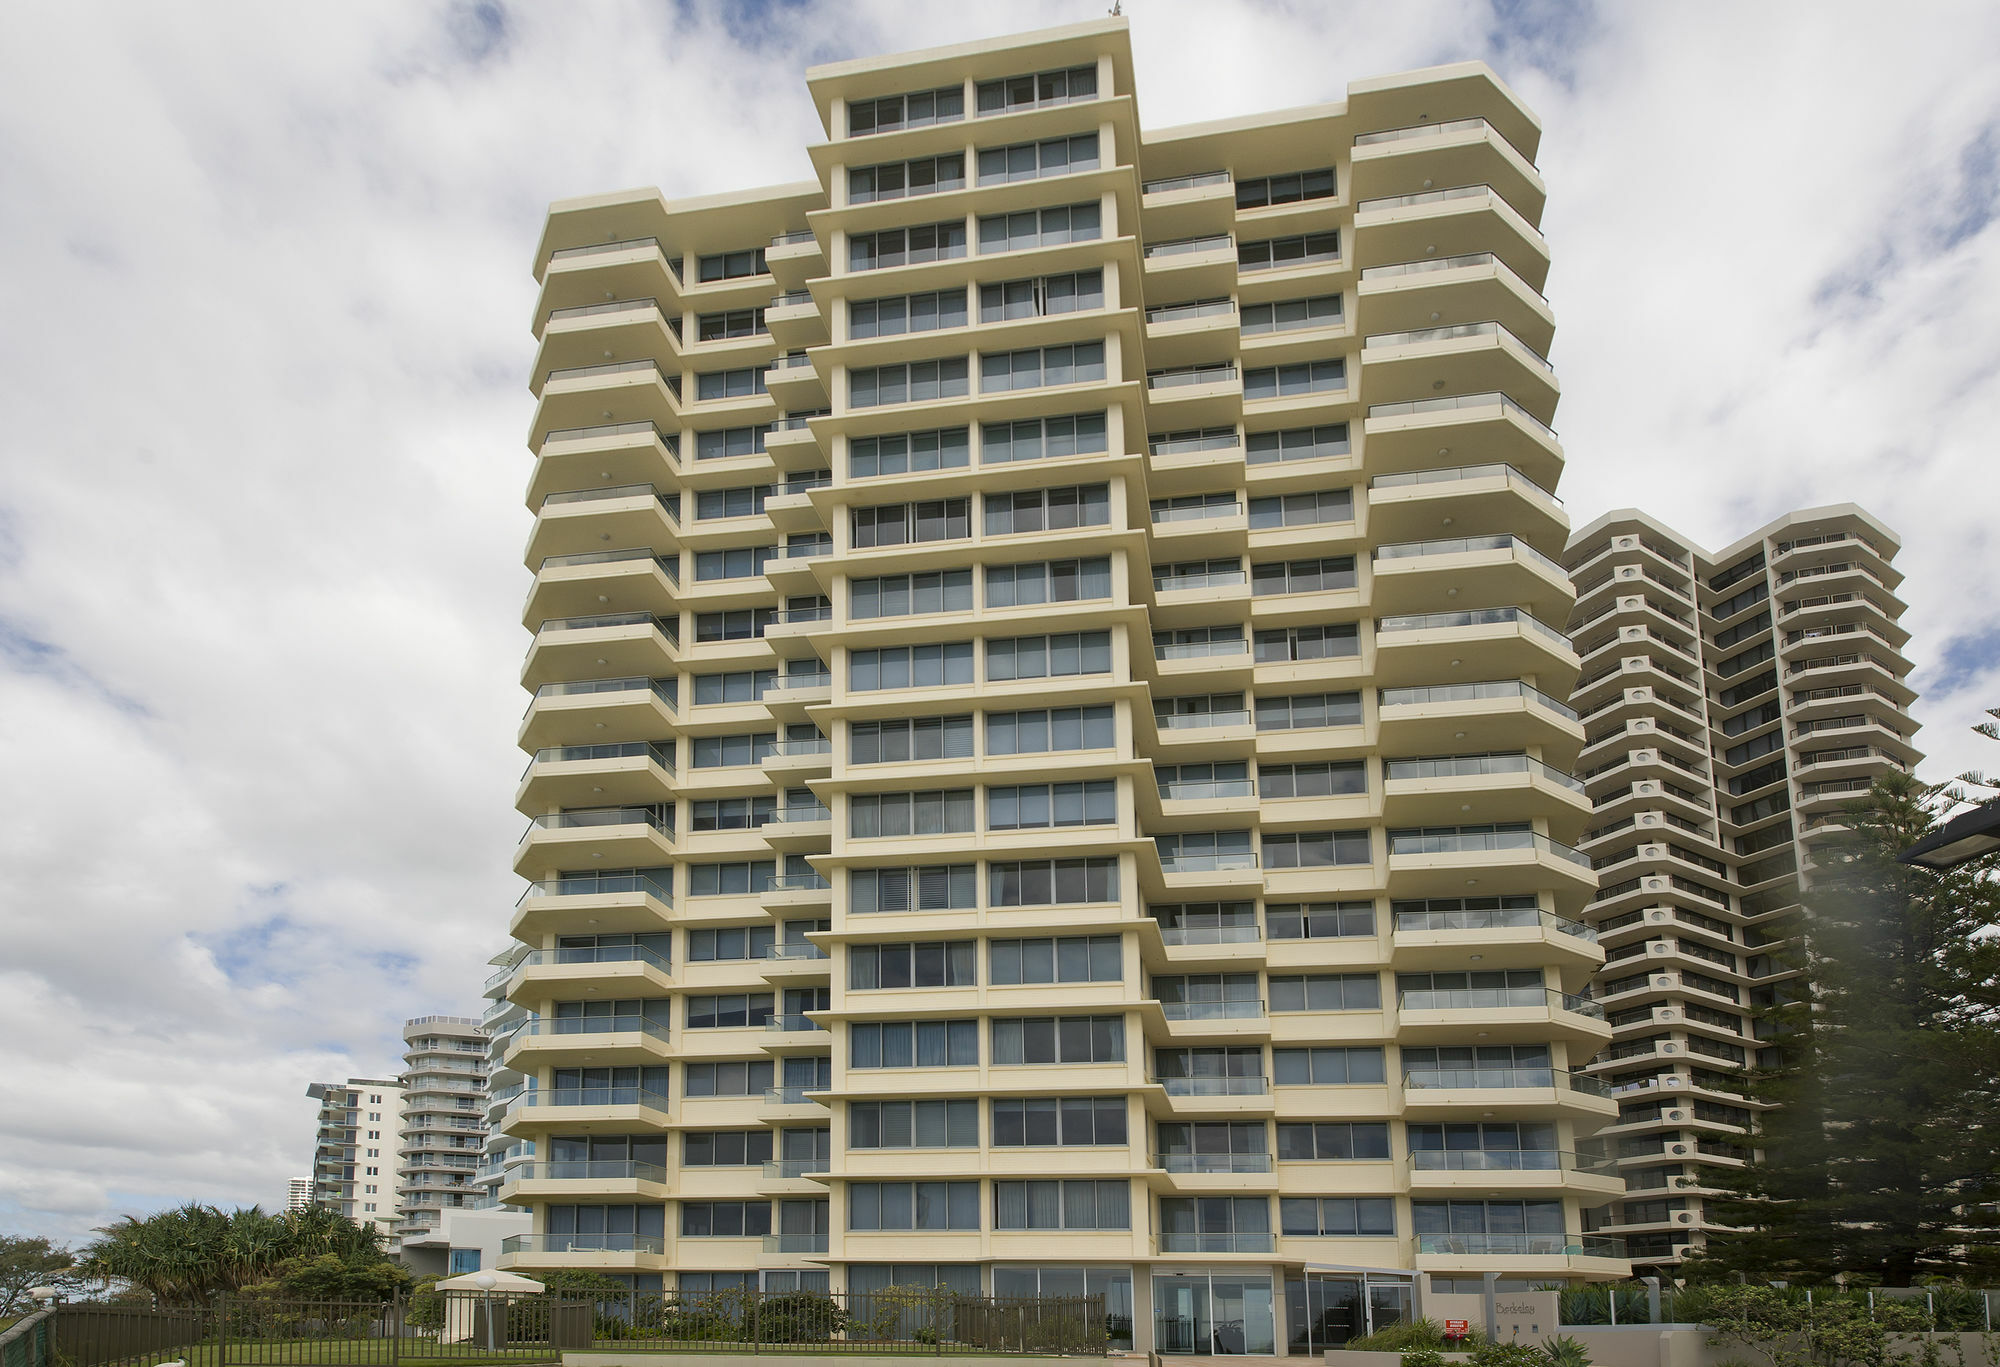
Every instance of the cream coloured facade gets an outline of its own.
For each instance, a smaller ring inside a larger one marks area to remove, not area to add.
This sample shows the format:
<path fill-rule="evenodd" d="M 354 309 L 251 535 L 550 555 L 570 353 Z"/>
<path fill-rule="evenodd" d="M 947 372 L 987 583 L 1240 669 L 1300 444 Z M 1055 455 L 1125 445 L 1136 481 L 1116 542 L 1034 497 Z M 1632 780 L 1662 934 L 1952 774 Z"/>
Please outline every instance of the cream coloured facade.
<path fill-rule="evenodd" d="M 1581 1067 L 1612 1035 L 1586 990 L 1604 955 L 1581 916 L 1598 879 L 1575 845 L 1593 810 L 1571 770 L 1585 733 L 1566 701 L 1577 678 L 1559 477 L 1536 119 L 1475 63 L 1356 83 L 1344 103 L 1142 133 L 1125 23 L 1105 20 L 988 43 L 815 68 L 806 77 L 826 128 L 811 182 L 672 202 L 647 189 L 556 203 L 537 251 L 527 658 L 517 951 L 496 960 L 497 1078 L 508 1077 L 496 1197 L 535 1212 L 504 1267 L 590 1267 L 650 1288 L 935 1285 L 1006 1294 L 1103 1291 L 1139 1349 L 1313 1352 L 1405 1307 L 1412 1278 L 1566 1280 L 1624 1275 L 1623 1246 L 1585 1225 L 1624 1185 L 1591 1139 L 1617 1106 Z"/>
<path fill-rule="evenodd" d="M 1620 1113 L 1605 1135 L 1617 1152 L 1627 1191 L 1591 1224 L 1625 1238 L 1635 1267 L 1666 1273 L 1711 1229 L 1708 1174 L 1750 1159 L 1759 1107 L 1744 1094 L 1743 1073 L 1777 1045 L 1756 1012 L 1780 1003 L 1796 976 L 1797 921 L 1809 903 L 1813 842 L 1839 826 L 1843 809 L 1888 770 L 1914 770 L 1912 704 L 1895 533 L 1852 504 L 1795 511 L 1714 553 L 1638 511 L 1614 511 L 1575 533 L 1566 555 L 1578 592 L 1570 633 L 1585 669 L 1571 700 L 1586 730 L 1578 766 L 1597 815 L 1582 841 L 1603 883 L 1587 914 L 1607 954 L 1597 989 L 1615 1038 L 1588 1070 L 1612 1088 Z"/>
<path fill-rule="evenodd" d="M 373 1223 L 383 1236 L 385 1246 L 394 1249 L 397 1237 L 397 1209 L 403 1097 L 401 1079 L 352 1078 L 340 1083 L 312 1083 L 306 1093 L 318 1103 L 311 1203 L 330 1207 L 359 1222 Z"/>

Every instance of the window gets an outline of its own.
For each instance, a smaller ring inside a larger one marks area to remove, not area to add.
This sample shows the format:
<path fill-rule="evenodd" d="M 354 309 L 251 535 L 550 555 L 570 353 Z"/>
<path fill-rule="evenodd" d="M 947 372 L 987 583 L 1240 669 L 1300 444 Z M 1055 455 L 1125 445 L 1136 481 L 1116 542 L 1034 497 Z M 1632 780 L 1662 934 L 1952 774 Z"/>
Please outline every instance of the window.
<path fill-rule="evenodd" d="M 979 150 L 977 156 L 978 184 L 984 186 L 1030 180 L 1094 169 L 1099 166 L 1099 138 L 1095 132 Z"/>
<path fill-rule="evenodd" d="M 976 865 L 970 864 L 851 870 L 849 877 L 850 911 L 854 913 L 925 911 L 968 909 L 976 907 Z"/>
<path fill-rule="evenodd" d="M 1374 973 L 1360 974 L 1306 975 L 1270 974 L 1268 980 L 1269 1004 L 1271 1012 L 1363 1010 L 1379 1009 L 1381 1005 L 1380 978 Z"/>
<path fill-rule="evenodd" d="M 684 1065 L 684 1090 L 687 1097 L 752 1096 L 761 1094 L 772 1086 L 773 1064 L 768 1060 L 737 1060 L 739 1061 L 690 1062 Z"/>
<path fill-rule="evenodd" d="M 855 408 L 930 401 L 943 398 L 964 396 L 969 393 L 968 362 L 963 356 L 849 371 L 850 405 Z"/>
<path fill-rule="evenodd" d="M 987 790 L 988 829 L 993 831 L 1112 824 L 1118 820 L 1117 785 L 1116 780 L 1094 780 L 1082 782 L 991 787 Z"/>
<path fill-rule="evenodd" d="M 712 736 L 695 737 L 693 749 L 693 764 L 695 768 L 755 765 L 773 751 L 776 741 L 775 733 L 755 733 L 744 735 Z"/>
<path fill-rule="evenodd" d="M 859 549 L 970 537 L 970 502 L 966 497 L 857 508 L 851 511 L 853 547 Z"/>
<path fill-rule="evenodd" d="M 861 764 L 922 761 L 946 758 L 971 758 L 974 752 L 972 715 L 912 718 L 876 722 L 853 722 L 849 724 L 850 763 Z"/>
<path fill-rule="evenodd" d="M 1379 1085 L 1385 1082 L 1383 1050 L 1379 1047 L 1273 1047 L 1273 1077 L 1275 1085 Z"/>
<path fill-rule="evenodd" d="M 1114 748 L 1118 740 L 1113 706 L 1098 706 L 986 714 L 987 754 L 1003 755 Z"/>
<path fill-rule="evenodd" d="M 759 1027 L 767 1023 L 773 1014 L 773 998 L 771 993 L 738 993 L 687 997 L 687 1029 Z"/>
<path fill-rule="evenodd" d="M 1098 239 L 1101 235 L 1101 206 L 1095 202 L 983 217 L 979 221 L 981 255 Z"/>
<path fill-rule="evenodd" d="M 750 486 L 736 488 L 699 491 L 696 496 L 696 518 L 702 520 L 750 516 L 762 514 L 770 486 Z"/>
<path fill-rule="evenodd" d="M 1257 698 L 1256 703 L 1256 726 L 1261 731 L 1359 725 L 1362 719 L 1359 693 L 1326 693 Z"/>
<path fill-rule="evenodd" d="M 765 629 L 775 618 L 776 610 L 768 607 L 721 612 L 699 613 L 696 617 L 696 639 L 699 644 L 762 638 Z"/>
<path fill-rule="evenodd" d="M 944 987 L 977 985 L 977 941 L 973 940 L 939 941 L 852 945 L 848 946 L 849 984 L 851 990 L 895 989 L 914 987 Z"/>
<path fill-rule="evenodd" d="M 1157 1130 L 1160 1156 L 1170 1158 L 1229 1158 L 1254 1156 L 1264 1159 L 1268 1154 L 1265 1126 L 1260 1122 L 1204 1122 L 1200 1123 L 1161 1123 Z M 1169 1165 L 1181 1170 L 1208 1171 L 1234 1171 L 1237 1167 L 1226 1162 L 1204 1166 L 1198 1162 L 1193 1164 Z M 1244 1167 L 1246 1171 L 1263 1170 L 1266 1165 L 1260 1164 L 1255 1168 Z"/>
<path fill-rule="evenodd" d="M 1244 306 L 1241 311 L 1240 331 L 1249 335 L 1339 324 L 1343 316 L 1342 295 L 1332 294 L 1292 300 Z"/>
<path fill-rule="evenodd" d="M 989 978 L 991 985 L 1008 985 L 1068 982 L 1122 981 L 1122 939 L 1115 935 L 1023 939 L 994 940 L 989 943 Z"/>
<path fill-rule="evenodd" d="M 1109 524 L 1108 485 L 1097 484 L 984 495 L 984 531 L 989 536 Z"/>
<path fill-rule="evenodd" d="M 967 299 L 963 288 L 851 302 L 848 309 L 848 330 L 850 339 L 865 339 L 939 330 L 964 326 L 968 320 Z"/>
<path fill-rule="evenodd" d="M 690 962 L 738 961 L 762 959 L 776 942 L 776 928 L 769 925 L 746 927 L 689 930 L 688 955 Z"/>
<path fill-rule="evenodd" d="M 1071 1016 L 1063 1017 L 995 1018 L 990 1021 L 991 1062 L 996 1065 L 1123 1062 L 1125 1055 L 1124 1020 L 1118 1016 Z M 996 965 L 992 981 L 1001 982 Z"/>
<path fill-rule="evenodd" d="M 1319 233 L 1240 243 L 1238 249 L 1239 271 L 1248 271 L 1291 267 L 1315 262 L 1336 261 L 1340 258 L 1339 235 L 1337 230 Z"/>
<path fill-rule="evenodd" d="M 896 575 L 851 581 L 850 617 L 858 619 L 927 614 L 951 611 L 969 611 L 973 608 L 972 572 L 968 569 Z"/>
<path fill-rule="evenodd" d="M 851 690 L 860 691 L 967 684 L 973 683 L 973 648 L 970 641 L 851 652 L 849 657 Z"/>
<path fill-rule="evenodd" d="M 680 1203 L 682 1237 L 761 1237 L 771 1233 L 771 1203 L 767 1201 L 684 1201 Z"/>
<path fill-rule="evenodd" d="M 1334 903 L 1295 903 L 1267 904 L 1265 909 L 1266 935 L 1271 940 L 1292 940 L 1372 937 L 1377 933 L 1374 905 L 1369 902 L 1338 902 Z"/>
<path fill-rule="evenodd" d="M 1350 451 L 1349 431 L 1346 422 L 1315 427 L 1249 434 L 1246 445 L 1246 462 L 1251 465 L 1349 455 Z"/>
<path fill-rule="evenodd" d="M 762 427 L 742 427 L 696 433 L 696 455 L 698 460 L 731 458 L 761 453 L 765 450 L 764 441 L 767 429 Z"/>
<path fill-rule="evenodd" d="M 763 379 L 764 371 L 760 366 L 715 372 L 706 372 L 697 374 L 697 400 L 710 401 L 743 398 L 766 393 Z"/>
<path fill-rule="evenodd" d="M 992 1144 L 996 1147 L 1055 1146 L 1106 1146 L 1127 1144 L 1127 1103 L 1123 1096 L 1004 1099 L 992 1100 Z"/>
<path fill-rule="evenodd" d="M 688 1131 L 683 1133 L 683 1165 L 691 1167 L 740 1167 L 761 1165 L 772 1158 L 772 1132 L 768 1130 L 744 1131 Z"/>
<path fill-rule="evenodd" d="M 980 1226 L 979 1181 L 853 1182 L 847 1184 L 849 1203 L 848 1229 L 855 1231 L 940 1230 L 977 1230 Z"/>
<path fill-rule="evenodd" d="M 988 567 L 985 572 L 986 607 L 1011 607 L 1108 598 L 1111 594 L 1110 559 L 1103 557 L 1089 559 L 1036 562 Z"/>
<path fill-rule="evenodd" d="M 764 248 L 749 249 L 698 257 L 697 281 L 708 282 L 768 274 Z"/>
<path fill-rule="evenodd" d="M 1351 489 L 1336 489 L 1252 499 L 1249 504 L 1249 526 L 1253 530 L 1353 521 L 1353 503 Z"/>
<path fill-rule="evenodd" d="M 911 472 L 964 467 L 969 463 L 969 428 L 951 428 L 884 436 L 851 438 L 849 445 L 849 472 L 853 478 L 867 478 Z"/>
<path fill-rule="evenodd" d="M 964 117 L 964 91 L 962 86 L 955 85 L 936 89 L 850 102 L 847 107 L 849 137 L 857 137 L 960 120 Z"/>
<path fill-rule="evenodd" d="M 987 324 L 1103 308 L 1104 303 L 1102 270 L 1093 270 L 981 285 L 980 290 L 980 323 Z"/>
<path fill-rule="evenodd" d="M 1303 868 L 1369 864 L 1372 859 L 1371 841 L 1368 829 L 1349 831 L 1323 831 L 1284 833 L 1265 832 L 1262 842 L 1262 858 L 1266 869 Z"/>
<path fill-rule="evenodd" d="M 1253 369 L 1244 371 L 1244 399 L 1249 400 L 1290 397 L 1313 393 L 1340 391 L 1346 388 L 1344 361 L 1341 357 L 1324 360 Z"/>
<path fill-rule="evenodd" d="M 848 798 L 851 838 L 894 837 L 948 833 L 968 833 L 974 830 L 974 810 L 973 789 L 962 789 L 893 793 L 853 793 Z"/>
<path fill-rule="evenodd" d="M 1284 562 L 1253 564 L 1251 574 L 1252 593 L 1259 596 L 1341 590 L 1356 588 L 1355 561 L 1351 555 Z"/>
<path fill-rule="evenodd" d="M 1166 1246 L 1193 1249 L 1214 1248 L 1229 1249 L 1240 1236 L 1268 1235 L 1270 1231 L 1268 1200 L 1263 1196 L 1249 1197 L 1162 1197 L 1160 1201 L 1161 1234 L 1170 1240 L 1181 1240 Z"/>
<path fill-rule="evenodd" d="M 970 1099 L 849 1102 L 848 1149 L 978 1148 L 978 1101 Z"/>
<path fill-rule="evenodd" d="M 1318 659 L 1351 658 L 1358 655 L 1358 626 L 1353 623 L 1332 623 L 1328 624 L 1259 630 L 1255 633 L 1253 649 L 1256 662 L 1289 662 Z"/>
<path fill-rule="evenodd" d="M 850 269 L 856 271 L 883 269 L 963 257 L 966 253 L 966 234 L 963 220 L 854 234 L 849 237 Z"/>
<path fill-rule="evenodd" d="M 1149 908 L 1149 913 L 1163 931 L 1173 936 L 1166 942 L 1197 944 L 1256 940 L 1255 903 L 1248 901 L 1158 905 Z"/>
<path fill-rule="evenodd" d="M 743 895 L 765 891 L 770 887 L 775 875 L 775 861 L 761 861 L 695 864 L 688 865 L 690 896 Z"/>
<path fill-rule="evenodd" d="M 959 190 L 965 187 L 965 161 L 963 153 L 950 153 L 898 162 L 848 168 L 848 203 L 859 204 Z"/>
<path fill-rule="evenodd" d="M 1097 69 L 1093 64 L 980 83 L 977 88 L 977 111 L 982 117 L 1049 105 L 1057 105 L 1096 97 L 1097 90 Z"/>
<path fill-rule="evenodd" d="M 1119 894 L 1118 859 L 1103 856 L 1098 858 L 989 862 L 989 905 L 996 907 L 1079 904 L 1117 901 Z"/>
<path fill-rule="evenodd" d="M 1334 196 L 1336 192 L 1334 168 L 1324 168 L 1236 182 L 1236 202 L 1239 209 L 1278 205 Z"/>
<path fill-rule="evenodd" d="M 701 342 L 724 341 L 767 334 L 762 307 L 698 315 L 697 334 Z"/>
<path fill-rule="evenodd" d="M 1123 1180 L 1074 1180 L 996 1181 L 994 1185 L 995 1229 L 1003 1230 L 1125 1230 L 1130 1228 L 1129 1182 Z"/>
<path fill-rule="evenodd" d="M 1365 761 L 1347 761 L 1289 764 L 1261 764 L 1258 776 L 1260 798 L 1271 799 L 1361 794 L 1367 792 L 1367 772 Z"/>
<path fill-rule="evenodd" d="M 1103 452 L 1108 449 L 1105 414 L 1099 413 L 981 424 L 981 463 L 993 464 Z"/>
<path fill-rule="evenodd" d="M 1279 1161 L 1330 1161 L 1385 1160 L 1390 1158 L 1388 1124 L 1379 1122 L 1278 1122 L 1277 1127 L 1277 1157 Z"/>
<path fill-rule="evenodd" d="M 761 575 L 767 562 L 780 554 L 776 545 L 766 545 L 697 552 L 695 559 L 695 577 L 698 582 L 750 577 Z"/>
<path fill-rule="evenodd" d="M 1100 341 L 981 355 L 981 393 L 993 393 L 1104 380 L 1106 375 L 1104 344 Z"/>
<path fill-rule="evenodd" d="M 986 645 L 987 677 L 989 681 L 1062 677 L 1111 672 L 1110 634 L 1105 631 L 990 639 Z"/>
<path fill-rule="evenodd" d="M 697 705 L 710 705 L 754 702 L 762 697 L 764 689 L 777 678 L 777 670 L 758 670 L 697 675 L 694 680 L 694 700 Z"/>
<path fill-rule="evenodd" d="M 1505 1251 L 1509 1245 L 1558 1253 L 1565 1241 L 1563 1207 L 1561 1201 L 1511 1200 L 1478 1201 L 1474 1200 L 1430 1201 L 1414 1200 L 1411 1207 L 1414 1232 L 1420 1235 L 1472 1237 L 1480 1253 Z"/>
<path fill-rule="evenodd" d="M 978 1023 L 976 1019 L 905 1022 L 859 1022 L 848 1025 L 851 1069 L 963 1066 L 978 1065 Z"/>
<path fill-rule="evenodd" d="M 1349 1198 L 1345 1197 L 1303 1198 L 1281 1197 L 1279 1202 L 1281 1230 L 1288 1237 L 1394 1235 L 1393 1199 L 1378 1197 Z"/>

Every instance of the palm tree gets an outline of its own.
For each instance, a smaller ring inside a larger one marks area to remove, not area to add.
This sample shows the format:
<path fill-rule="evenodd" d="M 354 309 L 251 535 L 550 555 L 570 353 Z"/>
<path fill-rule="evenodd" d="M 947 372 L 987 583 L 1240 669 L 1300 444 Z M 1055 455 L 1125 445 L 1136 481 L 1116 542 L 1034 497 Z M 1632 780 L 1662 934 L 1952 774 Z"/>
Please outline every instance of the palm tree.
<path fill-rule="evenodd" d="M 333 1253 L 345 1261 L 372 1261 L 382 1257 L 379 1234 L 373 1225 L 360 1225 L 335 1211 L 319 1207 L 274 1216 L 255 1206 L 225 1212 L 214 1206 L 193 1202 L 142 1219 L 126 1216 L 118 1224 L 97 1230 L 101 1237 L 84 1251 L 78 1270 L 99 1282 L 122 1281 L 140 1287 L 168 1305 L 201 1303 L 268 1277 L 274 1267 L 288 1259 Z"/>

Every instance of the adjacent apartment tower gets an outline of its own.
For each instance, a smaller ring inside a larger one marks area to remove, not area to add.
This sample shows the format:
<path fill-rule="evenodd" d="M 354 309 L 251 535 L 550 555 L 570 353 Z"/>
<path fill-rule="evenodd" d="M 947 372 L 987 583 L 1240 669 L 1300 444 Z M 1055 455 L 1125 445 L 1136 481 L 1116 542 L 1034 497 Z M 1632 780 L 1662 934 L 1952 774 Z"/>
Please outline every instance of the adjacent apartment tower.
<path fill-rule="evenodd" d="M 398 1163 L 403 1100 L 401 1079 L 350 1078 L 345 1083 L 312 1083 L 306 1094 L 319 1102 L 311 1203 L 333 1208 L 357 1222 L 375 1224 L 389 1250 L 396 1248 Z"/>
<path fill-rule="evenodd" d="M 637 190 L 556 203 L 537 252 L 527 658 L 520 899 L 501 993 L 525 1012 L 502 1045 L 508 1135 L 533 1156 L 502 1169 L 497 1195 L 535 1216 L 500 1262 L 522 1272 L 584 1266 L 646 1289 L 934 1287 L 1000 1295 L 1103 1293 L 1122 1344 L 1172 1353 L 1312 1353 L 1409 1312 L 1419 1273 L 1447 1291 L 1626 1275 L 1624 1245 L 1585 1226 L 1626 1184 L 1591 1139 L 1618 1107 L 1581 1065 L 1611 1039 L 1603 1008 L 1584 994 L 1605 956 L 1582 917 L 1598 879 L 1576 841 L 1600 817 L 1571 771 L 1581 746 L 1560 479 L 1536 118 L 1478 63 L 1355 83 L 1345 102 L 1142 134 L 1126 25 L 1104 20 L 997 41 L 813 68 L 806 81 L 825 128 L 810 182 L 675 201 Z"/>
<path fill-rule="evenodd" d="M 471 1207 L 479 1194 L 473 1180 L 486 1144 L 486 1033 L 479 1019 L 434 1015 L 412 1019 L 405 1024 L 404 1122 L 401 1133 L 398 1202 L 400 1246 L 407 1251 L 439 1237 L 442 1211 Z"/>
<path fill-rule="evenodd" d="M 1626 1192 L 1591 1223 L 1624 1237 L 1635 1268 L 1670 1276 L 1687 1249 L 1704 1243 L 1706 1174 L 1751 1159 L 1758 1107 L 1746 1097 L 1742 1076 L 1772 1044 L 1755 1012 L 1781 1003 L 1799 970 L 1796 935 L 1816 840 L 1839 826 L 1846 807 L 1889 770 L 1911 771 L 1918 760 L 1911 706 L 1894 533 L 1858 508 L 1845 505 L 1796 511 L 1712 554 L 1642 513 L 1624 509 L 1598 519 L 1572 537 L 1566 557 L 1578 591 L 1569 633 L 1585 670 L 1571 699 L 1586 732 L 1578 767 L 1596 813 L 1582 843 L 1603 883 L 1588 912 L 1607 959 L 1594 995 L 1604 1004 L 1615 1039 L 1589 1068 L 1618 1099 L 1617 1124 L 1606 1131 L 1619 1159 Z"/>

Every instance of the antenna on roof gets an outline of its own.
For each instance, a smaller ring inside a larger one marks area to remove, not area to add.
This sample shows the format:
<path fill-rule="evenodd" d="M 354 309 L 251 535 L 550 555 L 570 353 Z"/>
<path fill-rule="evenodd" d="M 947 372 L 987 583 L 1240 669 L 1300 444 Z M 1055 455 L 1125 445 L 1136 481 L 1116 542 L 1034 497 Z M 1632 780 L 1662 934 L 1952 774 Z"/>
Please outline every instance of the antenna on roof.
<path fill-rule="evenodd" d="M 1112 17 L 1122 17 L 1122 0 L 1114 0 L 1108 14 Z"/>

